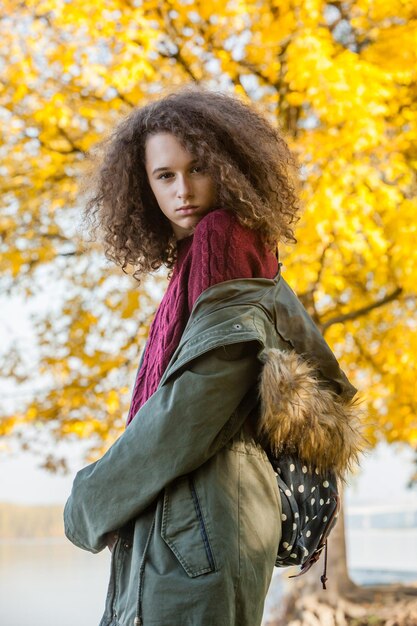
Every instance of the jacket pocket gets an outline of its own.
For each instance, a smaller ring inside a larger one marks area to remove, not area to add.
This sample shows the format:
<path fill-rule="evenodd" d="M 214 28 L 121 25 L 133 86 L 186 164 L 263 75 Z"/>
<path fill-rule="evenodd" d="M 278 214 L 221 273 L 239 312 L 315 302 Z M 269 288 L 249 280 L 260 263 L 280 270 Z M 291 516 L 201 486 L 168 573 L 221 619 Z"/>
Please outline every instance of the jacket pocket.
<path fill-rule="evenodd" d="M 210 543 L 206 524 L 195 484 L 191 476 L 185 476 L 178 479 L 165 489 L 163 507 L 161 533 L 162 538 L 172 551 L 189 577 L 196 577 L 216 570 L 212 549 Z"/>

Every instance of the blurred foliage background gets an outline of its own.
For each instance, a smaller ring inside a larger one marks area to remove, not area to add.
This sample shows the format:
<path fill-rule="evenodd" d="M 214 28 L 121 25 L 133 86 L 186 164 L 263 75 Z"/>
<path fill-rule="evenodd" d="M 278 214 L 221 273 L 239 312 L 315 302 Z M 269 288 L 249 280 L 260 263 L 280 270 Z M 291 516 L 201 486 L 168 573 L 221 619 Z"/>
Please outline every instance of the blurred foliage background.
<path fill-rule="evenodd" d="M 87 152 L 110 131 L 121 117 L 137 106 L 191 81 L 248 98 L 282 129 L 299 162 L 305 211 L 296 231 L 298 245 L 280 249 L 286 277 L 324 333 L 352 381 L 361 391 L 367 414 L 367 434 L 374 445 L 378 440 L 401 441 L 417 447 L 417 423 L 415 398 L 417 338 L 416 297 L 417 262 L 416 189 L 417 143 L 417 5 L 408 0 L 354 0 L 327 2 L 320 0 L 74 0 L 29 0 L 22 2 L 4 0 L 1 7 L 0 160 L 2 203 L 0 219 L 0 282 L 2 295 L 41 302 L 33 318 L 36 346 L 36 360 L 18 343 L 0 354 L 1 374 L 23 387 L 32 380 L 35 393 L 18 395 L 14 410 L 1 409 L 1 433 L 5 439 L 17 437 L 23 447 L 34 448 L 46 432 L 50 442 L 88 440 L 88 458 L 96 458 L 124 428 L 134 375 L 150 321 L 166 280 L 162 274 L 140 285 L 107 262 L 97 244 L 87 244 L 80 229 L 79 179 L 85 168 Z M 44 464 L 51 469 L 65 468 L 65 460 L 48 453 Z"/>

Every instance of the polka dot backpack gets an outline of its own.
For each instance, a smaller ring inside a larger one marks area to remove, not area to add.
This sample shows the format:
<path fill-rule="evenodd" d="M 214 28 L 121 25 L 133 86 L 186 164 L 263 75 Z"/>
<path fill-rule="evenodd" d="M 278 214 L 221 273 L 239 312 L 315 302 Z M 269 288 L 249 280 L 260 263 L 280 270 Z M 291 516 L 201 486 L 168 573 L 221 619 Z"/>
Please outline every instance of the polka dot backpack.
<path fill-rule="evenodd" d="M 336 522 L 340 506 L 340 498 L 338 494 L 336 475 L 330 472 L 320 476 L 318 470 L 311 470 L 297 457 L 286 455 L 277 458 L 269 457 L 275 471 L 282 504 L 282 535 L 277 554 L 276 567 L 284 567 L 296 565 L 301 565 L 301 571 L 293 577 L 303 574 L 319 559 L 323 550 L 325 554 L 324 569 L 321 581 L 324 589 L 326 589 L 327 549 L 327 538 Z"/>

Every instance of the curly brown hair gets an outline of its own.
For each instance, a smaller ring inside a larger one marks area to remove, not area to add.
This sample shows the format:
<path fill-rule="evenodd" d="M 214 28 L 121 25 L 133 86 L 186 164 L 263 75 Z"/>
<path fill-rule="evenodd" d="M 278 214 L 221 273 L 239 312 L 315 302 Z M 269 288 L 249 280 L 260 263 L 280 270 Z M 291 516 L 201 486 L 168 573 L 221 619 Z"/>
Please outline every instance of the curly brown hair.
<path fill-rule="evenodd" d="M 94 239 L 99 231 L 106 257 L 122 267 L 123 271 L 130 264 L 134 269 L 133 275 L 136 279 L 164 265 L 172 269 L 176 258 L 176 244 L 170 223 L 160 209 L 150 187 L 145 169 L 145 147 L 148 136 L 163 132 L 172 133 L 193 156 L 202 161 L 215 182 L 217 191 L 216 207 L 233 211 L 242 224 L 261 232 L 268 245 L 273 248 L 281 241 L 296 241 L 291 225 L 296 221 L 300 206 L 298 187 L 297 164 L 281 132 L 275 128 L 252 106 L 244 103 L 236 97 L 198 87 L 187 87 L 132 111 L 96 149 L 97 160 L 93 161 L 83 186 L 89 197 L 83 213 Z"/>

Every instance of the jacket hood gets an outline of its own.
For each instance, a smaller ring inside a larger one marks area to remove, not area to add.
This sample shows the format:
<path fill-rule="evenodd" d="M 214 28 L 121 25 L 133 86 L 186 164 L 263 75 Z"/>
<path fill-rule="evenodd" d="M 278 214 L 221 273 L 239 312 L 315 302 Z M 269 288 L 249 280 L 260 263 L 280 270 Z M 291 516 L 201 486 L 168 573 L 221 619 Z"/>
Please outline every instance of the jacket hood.
<path fill-rule="evenodd" d="M 333 471 L 340 477 L 355 465 L 365 445 L 360 426 L 361 420 L 360 402 L 353 397 L 358 393 L 341 369 L 335 356 L 309 314 L 279 272 L 274 279 L 237 279 L 217 284 L 207 289 L 197 300 L 183 336 L 175 369 L 190 358 L 190 352 L 195 355 L 212 347 L 256 339 L 261 345 L 259 358 L 263 365 L 258 387 L 261 409 L 258 426 L 261 439 L 276 454 L 287 453 L 296 454 L 310 467 L 322 472 Z M 240 339 L 232 336 L 238 334 Z"/>

